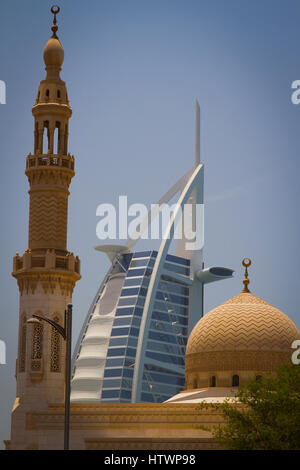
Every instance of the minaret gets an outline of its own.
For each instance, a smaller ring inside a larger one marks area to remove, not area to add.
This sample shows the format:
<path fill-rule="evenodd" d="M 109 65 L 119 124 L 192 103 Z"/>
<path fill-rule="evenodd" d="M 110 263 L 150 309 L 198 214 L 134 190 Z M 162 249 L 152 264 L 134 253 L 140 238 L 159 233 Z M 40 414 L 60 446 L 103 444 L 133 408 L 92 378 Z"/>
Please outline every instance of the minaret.
<path fill-rule="evenodd" d="M 68 126 L 72 111 L 69 103 L 65 82 L 60 79 L 60 72 L 64 57 L 64 50 L 57 35 L 56 15 L 59 11 L 59 7 L 51 7 L 54 17 L 51 37 L 44 48 L 44 58 L 47 74 L 45 79 L 41 81 L 32 111 L 34 118 L 34 153 L 27 156 L 25 173 L 28 179 L 30 202 L 28 248 L 22 256 L 16 255 L 13 262 L 13 275 L 17 280 L 20 293 L 19 328 L 19 343 L 16 367 L 17 395 L 12 417 L 12 448 L 26 448 L 25 435 L 30 436 L 25 430 L 26 412 L 37 410 L 46 409 L 49 402 L 64 402 L 64 366 L 65 348 L 63 341 L 51 326 L 47 324 L 33 325 L 25 323 L 33 314 L 37 313 L 63 324 L 64 312 L 68 303 L 72 303 L 72 294 L 75 284 L 80 278 L 80 260 L 67 250 L 67 231 L 69 186 L 74 174 L 74 157 L 68 153 Z"/>

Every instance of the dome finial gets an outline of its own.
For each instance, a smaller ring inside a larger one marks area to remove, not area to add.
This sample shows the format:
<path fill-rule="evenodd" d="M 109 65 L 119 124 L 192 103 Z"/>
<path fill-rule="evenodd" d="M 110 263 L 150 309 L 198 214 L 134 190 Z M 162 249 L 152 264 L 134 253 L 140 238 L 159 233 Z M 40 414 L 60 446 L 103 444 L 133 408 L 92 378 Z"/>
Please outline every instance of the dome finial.
<path fill-rule="evenodd" d="M 244 293 L 250 293 L 250 291 L 248 288 L 248 286 L 250 282 L 248 278 L 248 267 L 250 267 L 251 263 L 251 259 L 247 258 L 245 258 L 242 260 L 242 264 L 245 268 L 245 277 L 243 281 L 244 287 L 245 288 L 241 291 Z"/>
<path fill-rule="evenodd" d="M 51 27 L 52 33 L 53 31 L 52 38 L 57 38 L 56 31 L 57 33 L 58 28 L 56 19 L 56 15 L 59 13 L 60 9 L 61 8 L 57 5 L 53 5 L 51 8 L 51 12 L 54 16 L 53 21 L 53 26 Z"/>

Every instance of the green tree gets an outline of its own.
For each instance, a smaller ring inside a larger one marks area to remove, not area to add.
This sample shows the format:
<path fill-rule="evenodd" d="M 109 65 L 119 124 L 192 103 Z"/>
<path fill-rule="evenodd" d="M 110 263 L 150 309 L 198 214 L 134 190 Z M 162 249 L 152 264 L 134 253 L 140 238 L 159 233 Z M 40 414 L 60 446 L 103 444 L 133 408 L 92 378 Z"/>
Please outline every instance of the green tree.
<path fill-rule="evenodd" d="M 213 428 L 213 434 L 222 447 L 232 450 L 291 450 L 300 449 L 300 366 L 286 365 L 279 368 L 275 373 L 266 375 L 249 381 L 246 386 L 239 388 L 237 395 L 238 402 L 233 403 L 229 401 L 214 404 L 202 403 L 200 409 L 209 408 L 222 413 L 224 418 L 224 424 Z"/>

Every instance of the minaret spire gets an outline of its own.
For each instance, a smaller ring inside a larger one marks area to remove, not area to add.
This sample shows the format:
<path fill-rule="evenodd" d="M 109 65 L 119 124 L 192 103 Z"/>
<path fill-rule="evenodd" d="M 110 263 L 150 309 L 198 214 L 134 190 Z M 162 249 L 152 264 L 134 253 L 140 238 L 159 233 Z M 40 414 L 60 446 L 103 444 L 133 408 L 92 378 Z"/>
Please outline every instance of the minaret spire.
<path fill-rule="evenodd" d="M 58 29 L 57 23 L 56 16 L 60 11 L 60 7 L 56 5 L 53 5 L 51 8 L 51 13 L 54 15 L 53 20 L 53 26 L 51 27 L 52 33 L 53 31 L 52 38 L 58 38 L 56 34 L 56 33 Z"/>
<path fill-rule="evenodd" d="M 195 163 L 195 167 L 197 167 L 200 163 L 200 108 L 197 98 L 195 101 L 195 145 L 194 149 Z"/>
<path fill-rule="evenodd" d="M 243 281 L 244 287 L 242 291 L 244 293 L 250 293 L 250 291 L 248 288 L 248 286 L 250 282 L 248 278 L 248 267 L 250 267 L 252 262 L 251 263 L 251 259 L 247 258 L 245 258 L 242 260 L 242 264 L 245 268 L 245 277 Z"/>

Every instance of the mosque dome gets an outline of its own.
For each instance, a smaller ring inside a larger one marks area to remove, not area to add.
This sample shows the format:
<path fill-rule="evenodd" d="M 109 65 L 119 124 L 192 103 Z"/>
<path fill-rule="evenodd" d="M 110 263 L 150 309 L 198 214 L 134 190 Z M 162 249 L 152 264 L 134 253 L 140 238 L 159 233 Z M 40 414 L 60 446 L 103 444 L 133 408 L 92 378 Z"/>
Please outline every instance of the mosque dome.
<path fill-rule="evenodd" d="M 259 375 L 265 372 L 274 370 L 281 364 L 289 363 L 293 351 L 291 347 L 294 340 L 300 338 L 300 332 L 294 323 L 282 312 L 265 301 L 251 293 L 248 288 L 249 282 L 247 268 L 251 263 L 249 259 L 247 265 L 244 259 L 243 264 L 246 268 L 244 284 L 244 291 L 209 312 L 198 321 L 191 333 L 188 341 L 186 353 L 186 389 L 217 386 L 227 387 L 234 385 L 240 385 L 248 380 L 251 375 Z"/>
<path fill-rule="evenodd" d="M 54 66 L 61 67 L 63 63 L 64 57 L 64 51 L 63 47 L 58 38 L 54 37 L 51 37 L 48 41 L 44 49 L 44 61 L 46 66 Z"/>

